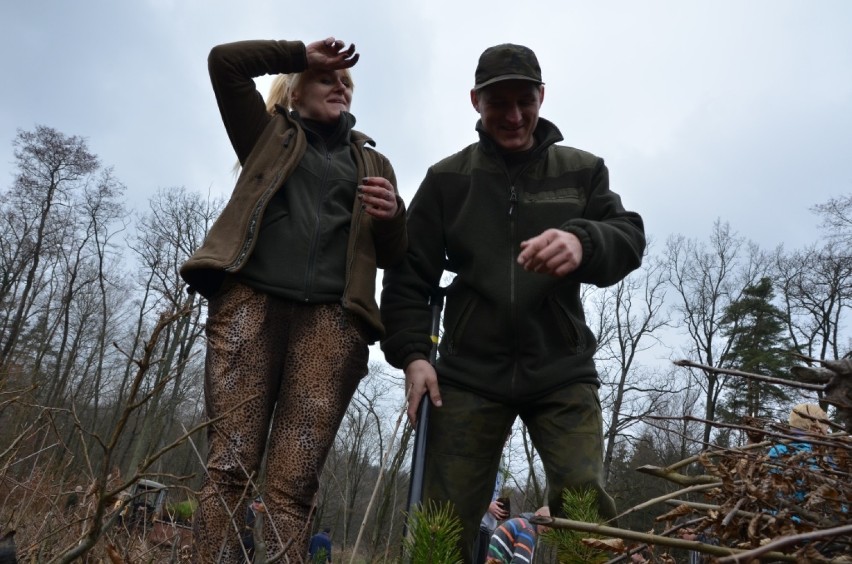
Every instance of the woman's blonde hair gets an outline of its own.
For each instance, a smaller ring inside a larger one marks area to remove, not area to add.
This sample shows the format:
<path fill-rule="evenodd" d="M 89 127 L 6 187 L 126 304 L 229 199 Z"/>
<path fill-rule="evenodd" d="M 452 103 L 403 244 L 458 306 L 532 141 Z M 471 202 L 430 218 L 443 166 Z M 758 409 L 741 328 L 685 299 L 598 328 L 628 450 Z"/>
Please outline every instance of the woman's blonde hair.
<path fill-rule="evenodd" d="M 828 433 L 827 415 L 817 404 L 803 403 L 795 406 L 791 412 L 788 421 L 790 426 L 798 429 L 810 432 L 824 433 Z"/>
<path fill-rule="evenodd" d="M 276 107 L 280 106 L 289 111 L 294 109 L 292 103 L 292 94 L 299 90 L 303 78 L 308 71 L 298 73 L 280 74 L 275 77 L 271 85 L 267 96 L 266 103 L 267 112 L 274 115 L 277 111 Z M 344 69 L 342 73 L 354 90 L 354 84 L 351 73 L 349 69 Z"/>
<path fill-rule="evenodd" d="M 266 98 L 266 110 L 271 115 L 277 114 L 279 105 L 288 111 L 293 110 L 292 103 L 292 93 L 298 90 L 305 72 L 298 73 L 278 74 L 273 80 Z M 349 69 L 344 69 L 344 76 L 349 82 L 354 90 L 354 84 L 351 73 Z M 233 167 L 232 172 L 236 177 L 239 173 L 241 168 L 241 164 L 238 160 Z"/>

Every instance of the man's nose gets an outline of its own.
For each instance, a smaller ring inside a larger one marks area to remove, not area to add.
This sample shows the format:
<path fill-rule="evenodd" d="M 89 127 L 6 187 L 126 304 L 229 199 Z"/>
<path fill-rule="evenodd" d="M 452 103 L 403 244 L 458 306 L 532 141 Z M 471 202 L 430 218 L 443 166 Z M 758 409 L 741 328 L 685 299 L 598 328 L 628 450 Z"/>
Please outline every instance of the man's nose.
<path fill-rule="evenodd" d="M 518 123 L 522 120 L 522 115 L 519 106 L 516 104 L 512 104 L 506 109 L 505 119 L 511 123 Z"/>

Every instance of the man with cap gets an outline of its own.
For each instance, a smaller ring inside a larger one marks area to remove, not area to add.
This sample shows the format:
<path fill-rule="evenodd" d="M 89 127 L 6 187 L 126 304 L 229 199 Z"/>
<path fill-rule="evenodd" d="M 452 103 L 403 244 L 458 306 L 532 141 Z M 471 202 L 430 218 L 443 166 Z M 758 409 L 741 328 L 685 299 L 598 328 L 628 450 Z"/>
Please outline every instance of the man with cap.
<path fill-rule="evenodd" d="M 479 60 L 470 99 L 480 118 L 476 125 L 479 141 L 430 167 L 408 210 L 409 250 L 403 263 L 384 272 L 381 316 L 388 333 L 381 346 L 389 363 L 405 371 L 409 419 L 415 422 L 420 399 L 427 393 L 434 407 L 428 425 L 423 492 L 425 500 L 452 503 L 463 525 L 462 550 L 467 563 L 480 519 L 488 504 L 504 440 L 517 416 L 522 419 L 542 460 L 548 483 L 548 503 L 558 517 L 563 489 L 595 488 L 600 512 L 603 518 L 615 517 L 614 503 L 604 490 L 602 474 L 602 419 L 597 389 L 599 382 L 593 359 L 597 341 L 585 321 L 580 295 L 581 284 L 613 285 L 640 266 L 646 242 L 640 215 L 625 210 L 618 195 L 609 189 L 608 171 L 602 159 L 587 152 L 556 144 L 564 138 L 554 124 L 538 116 L 545 92 L 539 62 L 529 47 L 506 44 L 485 49 Z M 446 291 L 443 334 L 435 368 L 427 360 L 431 346 L 429 298 L 435 294 L 445 270 L 456 274 Z"/>

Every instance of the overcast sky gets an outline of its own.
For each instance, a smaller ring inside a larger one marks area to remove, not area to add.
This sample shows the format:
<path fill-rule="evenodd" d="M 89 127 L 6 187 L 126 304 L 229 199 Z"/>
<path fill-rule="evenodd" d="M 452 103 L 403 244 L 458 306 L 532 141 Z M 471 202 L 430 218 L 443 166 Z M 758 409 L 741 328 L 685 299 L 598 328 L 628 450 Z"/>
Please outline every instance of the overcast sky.
<path fill-rule="evenodd" d="M 852 1 L 547 1 L 505 2 L 370 0 L 355 2 L 168 0 L 21 0 L 0 3 L 0 187 L 7 189 L 12 180 L 12 141 L 18 128 L 31 129 L 38 123 L 88 138 L 89 146 L 128 188 L 128 205 L 143 212 L 156 189 L 178 186 L 227 197 L 234 181 L 230 171 L 235 159 L 218 114 L 207 75 L 206 56 L 214 44 L 244 39 L 300 39 L 308 42 L 331 35 L 356 44 L 362 58 L 354 70 L 356 87 L 352 109 L 361 130 L 374 137 L 396 168 L 402 195 L 409 201 L 429 165 L 475 140 L 475 115 L 468 98 L 478 54 L 489 45 L 506 42 L 524 43 L 538 54 L 547 91 L 541 115 L 558 124 L 568 144 L 602 155 L 610 168 L 612 188 L 621 194 L 626 206 L 644 215 L 647 231 L 659 241 L 674 233 L 705 239 L 717 217 L 765 247 L 798 247 L 817 239 L 816 219 L 807 208 L 852 190 Z M 264 94 L 269 81 L 258 81 Z"/>

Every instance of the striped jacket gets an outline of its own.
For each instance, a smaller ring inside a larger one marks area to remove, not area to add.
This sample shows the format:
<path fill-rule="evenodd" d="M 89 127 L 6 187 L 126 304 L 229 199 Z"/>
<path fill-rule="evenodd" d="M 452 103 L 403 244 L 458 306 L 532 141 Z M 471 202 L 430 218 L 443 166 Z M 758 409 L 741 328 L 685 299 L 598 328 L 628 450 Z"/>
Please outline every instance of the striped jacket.
<path fill-rule="evenodd" d="M 532 562 L 536 538 L 536 529 L 529 521 L 530 513 L 525 513 L 503 522 L 495 531 L 491 538 L 488 553 L 488 562 L 504 564 L 528 564 Z"/>

